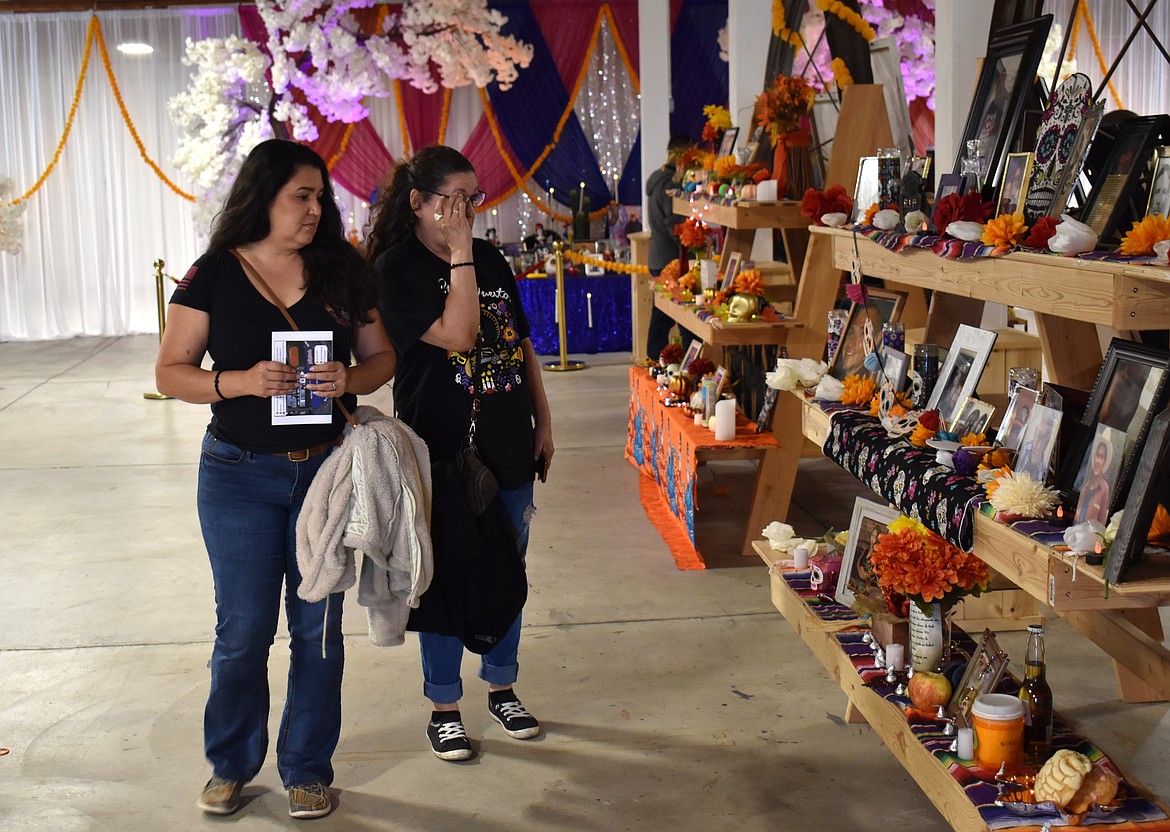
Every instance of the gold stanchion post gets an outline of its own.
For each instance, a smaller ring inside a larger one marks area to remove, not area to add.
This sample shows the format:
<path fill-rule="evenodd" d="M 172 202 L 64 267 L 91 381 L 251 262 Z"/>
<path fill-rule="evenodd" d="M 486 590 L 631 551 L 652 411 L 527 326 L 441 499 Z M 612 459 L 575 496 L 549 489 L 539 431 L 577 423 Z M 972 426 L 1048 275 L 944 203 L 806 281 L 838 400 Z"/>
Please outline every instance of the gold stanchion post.
<path fill-rule="evenodd" d="M 551 371 L 568 371 L 579 370 L 587 368 L 586 362 L 580 361 L 569 361 L 567 357 L 567 331 L 565 307 L 564 274 L 564 256 L 563 249 L 564 243 L 557 241 L 554 245 L 556 272 L 556 301 L 555 305 L 558 323 L 559 350 L 560 356 L 559 361 L 544 362 L 544 369 Z"/>
<path fill-rule="evenodd" d="M 159 338 L 161 342 L 165 326 L 165 314 L 166 310 L 163 291 L 164 276 L 163 269 L 166 263 L 161 259 L 156 259 L 153 264 L 155 273 L 157 309 L 159 328 Z M 173 397 L 155 391 L 143 393 L 144 398 L 150 400 L 168 400 Z"/>

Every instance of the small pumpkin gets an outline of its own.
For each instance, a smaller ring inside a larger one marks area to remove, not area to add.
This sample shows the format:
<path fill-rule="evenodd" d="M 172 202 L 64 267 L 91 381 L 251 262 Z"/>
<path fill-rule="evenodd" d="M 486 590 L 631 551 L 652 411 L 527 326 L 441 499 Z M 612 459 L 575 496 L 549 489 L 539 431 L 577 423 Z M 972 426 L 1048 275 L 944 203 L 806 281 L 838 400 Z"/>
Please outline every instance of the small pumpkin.
<path fill-rule="evenodd" d="M 687 398 L 691 390 L 691 381 L 690 377 L 680 373 L 671 377 L 668 383 L 668 389 L 671 394 L 678 398 Z"/>
<path fill-rule="evenodd" d="M 753 200 L 756 198 L 757 190 L 756 184 L 748 182 L 742 185 L 739 192 L 740 199 Z"/>

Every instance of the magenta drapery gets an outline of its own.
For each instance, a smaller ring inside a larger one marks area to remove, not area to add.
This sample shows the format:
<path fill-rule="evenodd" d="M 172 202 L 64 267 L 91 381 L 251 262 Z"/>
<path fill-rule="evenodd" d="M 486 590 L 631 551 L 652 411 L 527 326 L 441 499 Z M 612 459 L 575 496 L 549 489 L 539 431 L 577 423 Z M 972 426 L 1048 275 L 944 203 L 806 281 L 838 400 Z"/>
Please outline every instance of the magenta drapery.
<path fill-rule="evenodd" d="M 573 90 L 578 77 L 598 12 L 603 4 L 601 0 L 560 0 L 556 2 L 530 2 L 530 6 L 548 46 L 566 90 Z"/>
<path fill-rule="evenodd" d="M 444 94 L 442 87 L 435 93 L 426 93 L 406 83 L 397 83 L 396 88 L 405 118 L 409 140 L 409 145 L 412 151 L 437 143 L 442 117 Z"/>
<path fill-rule="evenodd" d="M 487 193 L 489 202 L 495 202 L 515 188 L 515 182 L 498 149 L 485 115 L 480 120 L 472 131 L 462 150 L 463 155 L 470 161 L 475 169 L 480 189 Z M 512 157 L 513 165 L 519 170 L 520 164 Z"/>

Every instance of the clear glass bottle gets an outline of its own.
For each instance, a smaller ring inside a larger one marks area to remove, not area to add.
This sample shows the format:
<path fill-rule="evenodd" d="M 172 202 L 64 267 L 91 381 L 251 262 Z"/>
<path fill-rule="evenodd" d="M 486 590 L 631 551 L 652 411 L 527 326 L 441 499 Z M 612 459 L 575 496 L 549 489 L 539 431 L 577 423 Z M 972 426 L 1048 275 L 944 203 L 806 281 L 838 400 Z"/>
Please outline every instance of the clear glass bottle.
<path fill-rule="evenodd" d="M 1050 756 L 1053 725 L 1053 699 L 1051 690 L 1045 678 L 1045 652 L 1044 629 L 1042 625 L 1029 625 L 1025 661 L 1025 678 L 1019 690 L 1018 696 L 1026 704 L 1025 753 L 1029 762 L 1042 763 Z"/>

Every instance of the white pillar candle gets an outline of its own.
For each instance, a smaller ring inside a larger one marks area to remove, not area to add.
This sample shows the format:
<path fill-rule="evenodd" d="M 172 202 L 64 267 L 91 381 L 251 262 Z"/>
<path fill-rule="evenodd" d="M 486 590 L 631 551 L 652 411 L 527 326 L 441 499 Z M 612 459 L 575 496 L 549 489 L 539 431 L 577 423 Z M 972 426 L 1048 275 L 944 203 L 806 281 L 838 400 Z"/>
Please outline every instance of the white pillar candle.
<path fill-rule="evenodd" d="M 554 324 L 559 325 L 560 321 L 559 316 L 559 310 L 558 293 L 554 288 Z"/>
<path fill-rule="evenodd" d="M 798 569 L 807 569 L 809 566 L 810 551 L 802 544 L 793 550 L 793 559 L 794 567 Z"/>
<path fill-rule="evenodd" d="M 717 426 L 715 438 L 719 441 L 728 441 L 733 440 L 735 435 L 736 405 L 735 399 L 723 399 L 716 403 L 716 422 Z"/>
<path fill-rule="evenodd" d="M 974 738 L 973 729 L 969 727 L 958 728 L 956 740 L 956 753 L 959 758 L 965 760 L 972 760 L 974 752 Z"/>
<path fill-rule="evenodd" d="M 694 424 L 697 426 L 702 426 L 703 422 L 701 413 L 696 412 L 694 415 Z"/>
<path fill-rule="evenodd" d="M 905 665 L 904 646 L 900 643 L 891 643 L 885 647 L 886 663 L 886 667 L 901 670 Z"/>
<path fill-rule="evenodd" d="M 587 316 L 588 328 L 593 329 L 592 304 L 591 305 L 592 294 L 591 293 L 587 293 Z"/>

